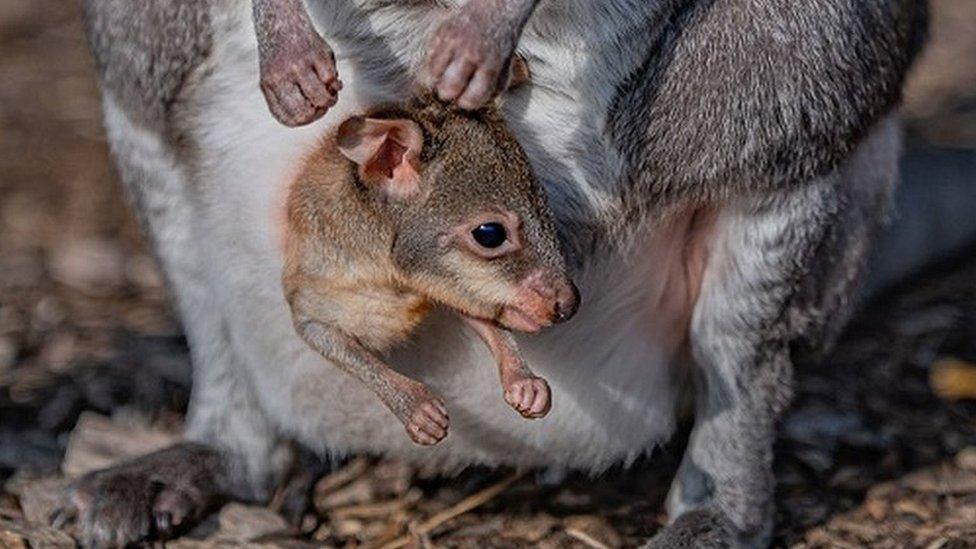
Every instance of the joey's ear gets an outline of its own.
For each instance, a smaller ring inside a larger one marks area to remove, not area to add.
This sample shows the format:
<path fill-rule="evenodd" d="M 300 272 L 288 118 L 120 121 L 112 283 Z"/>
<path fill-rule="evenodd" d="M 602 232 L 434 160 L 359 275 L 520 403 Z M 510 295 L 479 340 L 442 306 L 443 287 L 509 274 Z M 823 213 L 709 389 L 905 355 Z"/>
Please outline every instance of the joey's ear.
<path fill-rule="evenodd" d="M 338 149 L 344 156 L 358 165 L 361 178 L 369 184 L 375 185 L 384 195 L 396 199 L 409 197 L 419 190 L 420 174 L 420 155 L 423 144 L 423 132 L 415 122 L 404 119 L 377 119 L 358 116 L 341 123 L 337 136 Z"/>

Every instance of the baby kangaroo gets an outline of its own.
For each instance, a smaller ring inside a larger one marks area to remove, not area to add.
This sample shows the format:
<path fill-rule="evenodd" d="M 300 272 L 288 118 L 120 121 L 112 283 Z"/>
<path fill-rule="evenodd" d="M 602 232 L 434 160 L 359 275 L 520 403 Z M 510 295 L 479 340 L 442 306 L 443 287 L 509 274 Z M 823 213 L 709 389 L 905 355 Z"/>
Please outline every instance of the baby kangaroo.
<path fill-rule="evenodd" d="M 471 112 L 457 111 L 428 97 L 347 120 L 310 155 L 289 191 L 283 284 L 297 332 L 314 349 L 368 386 L 404 425 L 413 442 L 434 445 L 446 436 L 449 423 L 445 405 L 424 384 L 402 375 L 385 364 L 381 355 L 408 337 L 434 303 L 455 310 L 487 344 L 496 359 L 506 402 L 526 418 L 543 418 L 552 406 L 548 383 L 534 375 L 522 359 L 510 330 L 529 332 L 569 319 L 578 307 L 579 295 L 568 275 L 568 268 L 542 188 L 534 177 L 523 152 L 493 107 Z"/>

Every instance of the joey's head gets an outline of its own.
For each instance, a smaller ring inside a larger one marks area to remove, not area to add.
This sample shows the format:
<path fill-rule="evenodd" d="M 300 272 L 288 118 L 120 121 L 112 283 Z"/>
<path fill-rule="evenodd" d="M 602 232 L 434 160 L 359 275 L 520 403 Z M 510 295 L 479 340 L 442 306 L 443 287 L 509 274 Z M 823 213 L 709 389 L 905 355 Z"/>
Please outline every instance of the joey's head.
<path fill-rule="evenodd" d="M 336 140 L 341 153 L 356 164 L 357 181 L 393 227 L 396 235 L 391 252 L 401 281 L 409 287 L 468 316 L 494 321 L 509 329 L 531 332 L 571 317 L 578 307 L 579 295 L 570 278 L 566 262 L 542 188 L 533 175 L 523 151 L 493 108 L 472 112 L 456 111 L 432 99 L 419 99 L 404 107 L 392 108 L 348 120 L 340 126 Z"/>

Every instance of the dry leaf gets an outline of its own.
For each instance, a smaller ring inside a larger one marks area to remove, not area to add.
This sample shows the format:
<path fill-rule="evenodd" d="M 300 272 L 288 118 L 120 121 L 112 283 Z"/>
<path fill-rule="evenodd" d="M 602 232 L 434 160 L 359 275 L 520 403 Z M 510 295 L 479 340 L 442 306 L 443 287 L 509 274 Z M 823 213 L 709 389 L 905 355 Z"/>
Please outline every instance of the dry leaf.
<path fill-rule="evenodd" d="M 75 477 L 94 470 L 104 469 L 125 460 L 147 454 L 178 442 L 178 435 L 145 426 L 125 425 L 93 412 L 83 412 L 70 436 L 62 469 L 63 473 L 70 477 Z"/>

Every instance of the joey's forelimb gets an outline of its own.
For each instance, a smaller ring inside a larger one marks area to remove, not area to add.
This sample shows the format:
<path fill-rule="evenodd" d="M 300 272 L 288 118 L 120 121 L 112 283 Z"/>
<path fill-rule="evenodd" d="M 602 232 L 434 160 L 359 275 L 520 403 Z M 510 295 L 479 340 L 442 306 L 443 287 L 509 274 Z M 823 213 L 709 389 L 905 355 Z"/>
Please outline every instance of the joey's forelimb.
<path fill-rule="evenodd" d="M 544 379 L 535 375 L 529 368 L 519 351 L 513 335 L 509 332 L 501 329 L 488 322 L 466 316 L 465 321 L 473 329 L 489 348 L 497 363 L 505 401 L 522 416 L 528 419 L 537 419 L 546 416 L 551 408 L 552 400 L 550 388 Z"/>
<path fill-rule="evenodd" d="M 443 401 L 437 397 L 423 384 L 398 373 L 355 340 L 324 324 L 309 319 L 296 324 L 297 331 L 308 344 L 343 370 L 355 377 L 379 397 L 401 422 L 412 440 L 420 445 L 434 445 L 445 437 L 449 426 L 449 418 Z"/>

